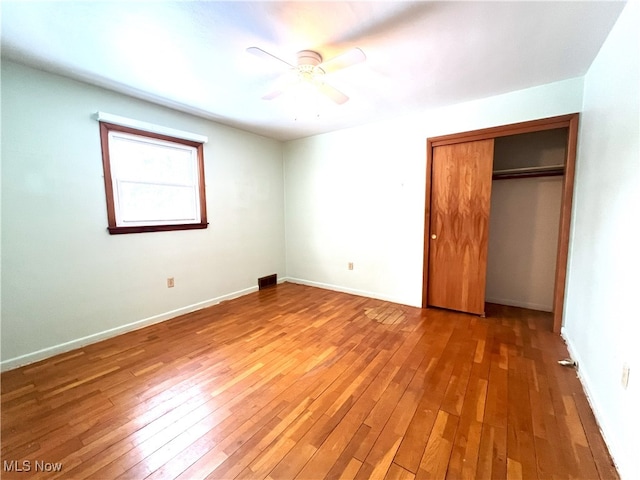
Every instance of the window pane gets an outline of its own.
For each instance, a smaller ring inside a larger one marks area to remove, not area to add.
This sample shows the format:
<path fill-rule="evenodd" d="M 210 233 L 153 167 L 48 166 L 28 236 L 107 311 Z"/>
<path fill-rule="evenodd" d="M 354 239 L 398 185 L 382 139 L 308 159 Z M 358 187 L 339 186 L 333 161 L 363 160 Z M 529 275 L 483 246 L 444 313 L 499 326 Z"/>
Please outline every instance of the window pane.
<path fill-rule="evenodd" d="M 112 134 L 110 145 L 112 158 L 112 167 L 115 171 L 113 176 L 122 180 L 137 181 L 143 181 L 147 183 L 189 185 L 196 183 L 196 152 L 194 147 L 174 145 L 132 136 L 125 136 L 118 134 Z"/>
<path fill-rule="evenodd" d="M 173 186 L 149 184 L 123 181 L 119 181 L 117 188 L 120 218 L 118 223 L 126 224 L 189 223 L 199 222 L 198 199 L 198 192 L 194 186 Z"/>

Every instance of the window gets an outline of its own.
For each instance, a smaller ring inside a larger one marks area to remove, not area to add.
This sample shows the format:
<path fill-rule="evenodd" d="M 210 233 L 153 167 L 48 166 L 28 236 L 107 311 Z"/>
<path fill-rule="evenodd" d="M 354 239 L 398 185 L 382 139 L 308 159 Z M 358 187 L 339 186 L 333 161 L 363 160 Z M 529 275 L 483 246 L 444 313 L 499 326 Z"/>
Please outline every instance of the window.
<path fill-rule="evenodd" d="M 100 127 L 108 219 L 108 230 L 112 234 L 207 228 L 204 176 L 203 142 L 180 138 L 167 134 L 148 131 L 108 122 L 100 121 Z"/>

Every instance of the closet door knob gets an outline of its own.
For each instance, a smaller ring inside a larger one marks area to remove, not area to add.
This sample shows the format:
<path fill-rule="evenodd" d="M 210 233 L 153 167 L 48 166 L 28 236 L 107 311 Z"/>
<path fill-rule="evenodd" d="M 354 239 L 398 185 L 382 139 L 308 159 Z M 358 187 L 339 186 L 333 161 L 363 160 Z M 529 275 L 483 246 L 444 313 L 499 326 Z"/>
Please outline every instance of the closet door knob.
<path fill-rule="evenodd" d="M 431 238 L 435 240 L 437 237 L 437 235 L 436 234 L 432 234 L 431 237 Z"/>

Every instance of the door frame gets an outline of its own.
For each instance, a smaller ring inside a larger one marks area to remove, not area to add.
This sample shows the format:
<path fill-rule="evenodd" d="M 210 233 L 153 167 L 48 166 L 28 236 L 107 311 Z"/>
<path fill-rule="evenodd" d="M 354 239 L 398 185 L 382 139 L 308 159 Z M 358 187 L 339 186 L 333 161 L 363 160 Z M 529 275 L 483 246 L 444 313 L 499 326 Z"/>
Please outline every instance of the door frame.
<path fill-rule="evenodd" d="M 564 115 L 459 133 L 427 138 L 427 155 L 425 201 L 424 249 L 423 258 L 423 286 L 422 307 L 427 309 L 429 264 L 429 253 L 431 193 L 432 160 L 433 148 L 439 146 L 480 140 L 493 139 L 505 136 L 563 128 L 567 128 L 568 132 L 564 175 L 563 180 L 557 251 L 553 301 L 553 331 L 559 333 L 562 326 L 562 322 L 566 282 L 566 273 L 568 256 L 572 205 L 573 195 L 578 131 L 579 113 Z"/>

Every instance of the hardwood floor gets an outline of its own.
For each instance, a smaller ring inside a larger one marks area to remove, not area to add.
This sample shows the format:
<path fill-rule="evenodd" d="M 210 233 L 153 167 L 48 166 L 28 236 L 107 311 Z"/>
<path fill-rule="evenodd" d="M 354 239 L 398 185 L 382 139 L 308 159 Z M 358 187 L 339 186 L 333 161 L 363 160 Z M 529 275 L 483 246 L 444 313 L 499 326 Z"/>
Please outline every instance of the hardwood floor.
<path fill-rule="evenodd" d="M 517 308 L 488 305 L 486 318 L 437 310 L 425 310 L 287 283 L 2 374 L 2 478 L 192 479 L 199 478 L 282 479 L 545 478 L 618 478 L 574 370 L 556 363 L 568 354 L 560 337 L 552 333 L 552 315 Z"/>

